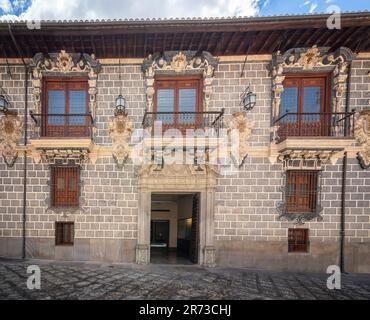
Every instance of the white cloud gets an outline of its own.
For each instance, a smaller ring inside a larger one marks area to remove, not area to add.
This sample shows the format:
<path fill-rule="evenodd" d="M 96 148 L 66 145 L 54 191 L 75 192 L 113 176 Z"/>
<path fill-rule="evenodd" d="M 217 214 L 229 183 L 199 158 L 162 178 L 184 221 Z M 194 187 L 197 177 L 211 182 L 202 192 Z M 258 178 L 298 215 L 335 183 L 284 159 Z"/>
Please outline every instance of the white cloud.
<path fill-rule="evenodd" d="M 12 9 L 12 6 L 9 0 L 0 0 L 0 9 L 2 9 L 5 13 L 9 13 Z"/>
<path fill-rule="evenodd" d="M 309 13 L 313 13 L 318 6 L 318 4 L 316 3 L 312 3 L 310 6 Z"/>
<path fill-rule="evenodd" d="M 243 15 L 243 16 L 256 15 L 258 12 L 258 4 L 260 0 L 163 0 L 159 1 L 149 0 L 65 0 L 61 1 L 39 0 L 33 0 L 31 6 L 25 11 L 18 18 L 26 20 L 38 20 L 53 19 L 57 20 L 70 19 L 105 19 L 134 18 L 159 18 L 182 17 L 213 17 Z M 0 18 L 4 19 L 17 18 L 13 15 L 7 15 Z M 9 0 L 0 0 L 0 3 L 5 2 Z M 10 12 L 4 10 L 6 14 Z"/>

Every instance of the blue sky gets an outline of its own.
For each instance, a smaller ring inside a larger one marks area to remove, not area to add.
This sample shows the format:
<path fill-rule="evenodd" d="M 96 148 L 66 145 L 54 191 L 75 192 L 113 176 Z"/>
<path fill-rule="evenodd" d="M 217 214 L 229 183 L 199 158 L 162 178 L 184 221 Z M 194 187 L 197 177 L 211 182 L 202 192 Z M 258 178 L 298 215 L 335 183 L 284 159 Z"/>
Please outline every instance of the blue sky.
<path fill-rule="evenodd" d="M 370 0 L 291 0 L 287 1 L 277 0 L 37 0 L 0 0 L 0 18 L 3 19 L 80 19 L 96 19 L 109 18 L 113 19 L 134 17 L 141 18 L 154 17 L 159 18 L 180 17 L 243 16 L 290 14 L 298 14 L 318 12 L 327 12 L 328 7 L 335 5 L 342 11 L 357 11 L 366 9 L 370 11 Z"/>

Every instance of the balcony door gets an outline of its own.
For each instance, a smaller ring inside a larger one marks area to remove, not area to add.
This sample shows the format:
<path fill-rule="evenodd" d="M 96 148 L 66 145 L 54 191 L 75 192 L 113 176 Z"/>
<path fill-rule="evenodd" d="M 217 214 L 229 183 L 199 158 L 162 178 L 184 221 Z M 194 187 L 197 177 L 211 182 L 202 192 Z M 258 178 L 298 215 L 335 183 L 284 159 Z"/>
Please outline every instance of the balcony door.
<path fill-rule="evenodd" d="M 312 75 L 314 76 L 301 77 L 297 76 L 291 77 L 286 77 L 284 84 L 284 90 L 282 94 L 280 109 L 280 117 L 285 116 L 281 124 L 283 130 L 286 136 L 326 136 L 330 135 L 330 124 L 331 116 L 329 112 L 329 107 L 330 103 L 328 91 L 328 76 L 322 76 Z"/>
<path fill-rule="evenodd" d="M 199 127 L 201 117 L 196 113 L 201 111 L 201 97 L 199 93 L 200 83 L 200 79 L 192 78 L 161 78 L 156 80 L 156 91 L 154 111 L 156 114 L 155 120 L 162 122 L 163 129 L 176 128 L 181 130 L 183 129 Z"/>
<path fill-rule="evenodd" d="M 88 98 L 88 94 L 87 81 L 77 80 L 64 80 L 56 78 L 46 80 L 44 84 L 44 102 L 42 122 L 43 124 L 43 136 L 50 137 L 84 137 L 89 136 Z"/>

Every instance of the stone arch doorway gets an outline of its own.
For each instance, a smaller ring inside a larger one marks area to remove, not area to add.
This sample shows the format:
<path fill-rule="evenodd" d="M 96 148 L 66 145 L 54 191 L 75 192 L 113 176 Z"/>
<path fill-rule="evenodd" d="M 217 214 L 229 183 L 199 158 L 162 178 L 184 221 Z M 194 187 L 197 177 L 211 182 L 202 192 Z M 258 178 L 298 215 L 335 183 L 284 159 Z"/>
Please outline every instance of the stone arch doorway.
<path fill-rule="evenodd" d="M 199 193 L 199 222 L 198 259 L 198 264 L 210 267 L 215 267 L 214 228 L 214 207 L 215 191 L 217 175 L 215 171 L 208 166 L 203 166 L 196 168 L 190 165 L 165 165 L 160 171 L 156 165 L 143 166 L 139 173 L 139 200 L 138 233 L 138 240 L 136 250 L 136 263 L 141 264 L 150 264 L 150 245 L 151 203 L 152 193 Z"/>

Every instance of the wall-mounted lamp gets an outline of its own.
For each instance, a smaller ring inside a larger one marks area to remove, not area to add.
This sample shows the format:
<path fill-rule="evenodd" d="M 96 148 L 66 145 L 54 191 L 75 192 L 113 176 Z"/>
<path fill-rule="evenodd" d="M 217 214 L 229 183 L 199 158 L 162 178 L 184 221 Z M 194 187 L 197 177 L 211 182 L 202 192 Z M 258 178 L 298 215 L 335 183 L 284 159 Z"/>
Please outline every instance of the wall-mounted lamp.
<path fill-rule="evenodd" d="M 9 103 L 5 96 L 4 95 L 0 95 L 0 112 L 4 113 L 4 114 L 8 112 Z"/>
<path fill-rule="evenodd" d="M 253 109 L 256 104 L 256 94 L 254 93 L 250 90 L 250 86 L 248 86 L 242 94 L 241 97 L 241 103 L 242 103 L 245 110 L 248 111 Z"/>
<path fill-rule="evenodd" d="M 126 105 L 126 100 L 121 94 L 116 98 L 115 102 L 116 114 L 120 114 L 125 113 Z"/>

